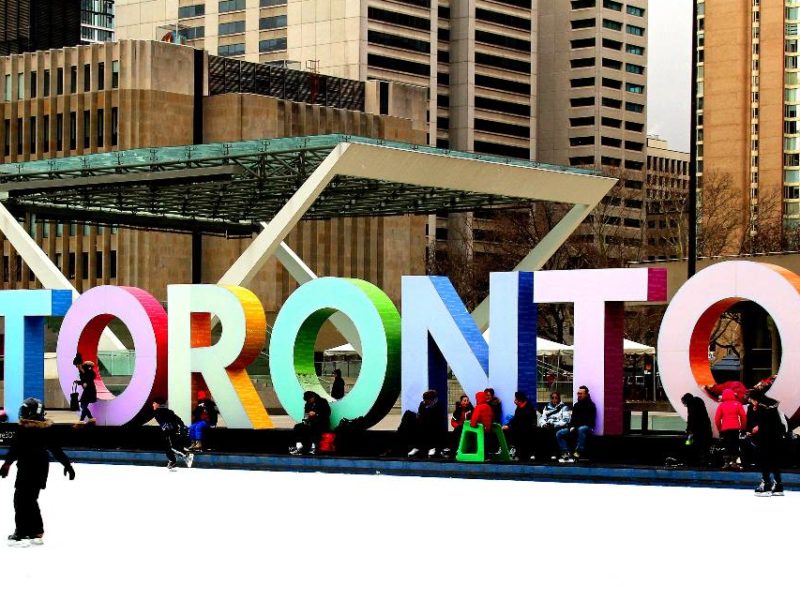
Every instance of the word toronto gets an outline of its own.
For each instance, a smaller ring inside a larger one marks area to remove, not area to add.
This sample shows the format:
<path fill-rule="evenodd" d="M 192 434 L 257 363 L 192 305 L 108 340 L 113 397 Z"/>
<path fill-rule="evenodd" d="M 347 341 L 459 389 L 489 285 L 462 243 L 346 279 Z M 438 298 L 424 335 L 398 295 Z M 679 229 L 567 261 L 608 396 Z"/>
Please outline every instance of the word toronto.
<path fill-rule="evenodd" d="M 574 307 L 574 381 L 589 387 L 598 408 L 597 434 L 619 434 L 622 430 L 623 333 L 624 303 L 666 302 L 668 277 L 662 268 L 493 273 L 490 277 L 489 343 L 446 277 L 403 276 L 401 288 L 402 316 L 385 292 L 363 280 L 325 277 L 301 285 L 285 302 L 275 320 L 269 342 L 269 370 L 278 400 L 295 420 L 303 419 L 303 392 L 311 389 L 328 398 L 314 369 L 314 345 L 320 329 L 332 314 L 343 313 L 356 329 L 363 362 L 358 380 L 343 399 L 331 403 L 331 422 L 360 417 L 370 426 L 384 418 L 400 394 L 404 408 L 415 408 L 423 391 L 433 388 L 446 398 L 448 367 L 468 395 L 492 386 L 510 413 L 514 391 L 537 389 L 537 304 L 570 302 Z M 129 330 L 136 350 L 135 368 L 126 389 L 114 397 L 99 379 L 98 423 L 118 426 L 145 420 L 151 399 L 164 397 L 179 416 L 188 421 L 194 397 L 201 388 L 212 393 L 229 428 L 267 428 L 273 425 L 245 369 L 266 346 L 266 318 L 261 304 L 254 294 L 243 287 L 181 284 L 167 286 L 168 312 L 149 292 L 133 287 L 100 286 L 74 298 L 69 290 L 12 290 L 0 292 L 0 315 L 5 319 L 5 410 L 12 418 L 26 396 L 44 397 L 44 339 L 45 317 L 64 316 L 57 340 L 57 363 L 60 386 L 66 397 L 76 374 L 72 361 L 76 351 L 96 363 L 100 336 L 112 320 L 119 319 Z M 675 409 L 686 417 L 679 398 L 687 391 L 703 397 L 702 385 L 712 382 L 707 350 L 710 333 L 722 313 L 741 300 L 757 301 L 772 317 L 782 338 L 782 365 L 771 391 L 789 417 L 797 411 L 800 401 L 785 373 L 800 372 L 800 277 L 784 269 L 762 263 L 730 261 L 704 269 L 678 289 L 664 316 L 657 343 L 661 382 Z M 217 340 L 212 342 L 214 318 L 222 325 Z"/>

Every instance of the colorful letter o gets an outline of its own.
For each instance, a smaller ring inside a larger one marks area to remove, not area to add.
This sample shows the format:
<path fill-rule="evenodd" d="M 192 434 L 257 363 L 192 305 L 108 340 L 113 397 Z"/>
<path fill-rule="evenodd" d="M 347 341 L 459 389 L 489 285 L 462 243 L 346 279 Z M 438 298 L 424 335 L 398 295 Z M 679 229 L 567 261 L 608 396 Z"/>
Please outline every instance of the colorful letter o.
<path fill-rule="evenodd" d="M 771 315 L 781 336 L 782 352 L 780 368 L 769 395 L 780 401 L 780 410 L 790 418 L 800 409 L 800 399 L 790 375 L 800 372 L 800 276 L 780 267 L 761 263 L 741 261 L 731 261 L 714 265 L 702 270 L 681 287 L 668 307 L 661 325 L 658 341 L 658 361 L 661 382 L 671 404 L 684 419 L 688 416 L 680 398 L 687 392 L 702 397 L 713 414 L 715 404 L 701 386 L 714 383 L 708 357 L 708 346 L 711 334 L 720 316 L 733 305 L 744 300 L 756 302 Z"/>
<path fill-rule="evenodd" d="M 72 363 L 76 350 L 81 353 L 84 361 L 89 360 L 97 365 L 98 342 L 105 327 L 115 318 L 120 319 L 128 329 L 132 337 L 136 353 L 134 369 L 129 385 L 119 396 L 115 397 L 108 391 L 99 374 L 96 383 L 99 401 L 90 407 L 99 425 L 121 425 L 140 422 L 148 418 L 147 403 L 157 397 L 166 397 L 167 385 L 167 313 L 158 301 L 146 291 L 132 287 L 100 286 L 88 290 L 75 300 L 63 321 L 57 344 L 57 362 L 60 384 L 66 398 L 70 394 L 73 382 L 78 376 L 77 369 Z"/>
<path fill-rule="evenodd" d="M 365 281 L 356 279 L 320 278 L 301 285 L 287 300 L 278 314 L 271 334 L 269 360 L 273 386 L 280 402 L 295 421 L 302 421 L 304 404 L 302 397 L 305 391 L 314 391 L 329 400 L 333 400 L 321 384 L 315 370 L 314 359 L 315 342 L 320 329 L 326 320 L 337 311 L 346 315 L 356 327 L 362 347 L 362 361 L 361 370 L 355 385 L 342 399 L 331 403 L 331 424 L 335 427 L 342 418 L 365 417 L 367 427 L 379 422 L 388 412 L 397 400 L 400 389 L 400 315 L 390 298 L 377 287 Z"/>

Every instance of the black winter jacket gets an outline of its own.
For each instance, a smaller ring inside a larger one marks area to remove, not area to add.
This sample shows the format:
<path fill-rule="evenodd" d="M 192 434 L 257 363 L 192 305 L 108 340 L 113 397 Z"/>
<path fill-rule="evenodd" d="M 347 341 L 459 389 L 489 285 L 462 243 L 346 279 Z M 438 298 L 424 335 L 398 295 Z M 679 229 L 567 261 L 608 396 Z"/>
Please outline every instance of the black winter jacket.
<path fill-rule="evenodd" d="M 53 443 L 49 429 L 53 422 L 48 421 L 34 421 L 22 420 L 12 439 L 9 450 L 5 458 L 5 463 L 9 465 L 17 461 L 17 474 L 15 486 L 19 488 L 45 489 L 49 472 L 50 454 L 65 467 L 71 466 L 69 459 L 60 447 Z"/>
<path fill-rule="evenodd" d="M 515 432 L 523 435 L 532 433 L 537 428 L 538 414 L 534 404 L 529 400 L 524 405 L 516 407 L 515 412 L 513 416 L 508 423 L 509 429 Z"/>
<path fill-rule="evenodd" d="M 172 410 L 164 406 L 162 406 L 155 411 L 154 417 L 163 432 L 169 435 L 179 433 L 187 428 L 184 423 Z"/>
<path fill-rule="evenodd" d="M 318 397 L 313 400 L 306 402 L 304 408 L 304 417 L 303 422 L 316 431 L 321 432 L 330 432 L 330 419 L 331 411 L 329 403 L 324 398 Z M 316 414 L 312 417 L 308 415 L 312 410 Z"/>
<path fill-rule="evenodd" d="M 712 438 L 712 429 L 710 419 L 705 404 L 701 398 L 693 396 L 691 400 L 687 402 L 687 427 L 686 432 L 693 436 L 694 440 L 699 442 L 710 441 Z"/>
<path fill-rule="evenodd" d="M 569 426 L 572 428 L 577 428 L 585 425 L 593 429 L 596 427 L 596 407 L 592 399 L 588 397 L 584 400 L 574 402 L 572 409 L 572 414 Z"/>
<path fill-rule="evenodd" d="M 748 411 L 748 420 L 752 414 L 753 424 L 753 428 L 758 427 L 758 432 L 752 434 L 752 441 L 757 447 L 773 448 L 779 445 L 785 432 L 784 426 L 780 414 L 775 406 L 767 406 L 760 404 L 757 410 L 755 409 Z M 750 421 L 748 421 L 748 428 L 750 425 Z"/>

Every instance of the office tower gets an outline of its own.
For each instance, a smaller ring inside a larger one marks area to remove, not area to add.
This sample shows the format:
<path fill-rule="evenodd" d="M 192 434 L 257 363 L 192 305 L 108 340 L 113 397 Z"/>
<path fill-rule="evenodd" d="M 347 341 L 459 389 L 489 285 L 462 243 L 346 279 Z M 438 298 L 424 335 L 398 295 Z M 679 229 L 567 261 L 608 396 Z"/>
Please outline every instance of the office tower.
<path fill-rule="evenodd" d="M 648 259 L 677 259 L 686 257 L 688 217 L 687 207 L 689 187 L 689 153 L 669 149 L 666 141 L 654 136 L 647 136 L 647 159 L 645 204 L 646 220 L 646 229 L 645 234 Z"/>
<path fill-rule="evenodd" d="M 591 216 L 581 234 L 585 241 L 593 241 L 602 247 L 624 247 L 632 253 L 641 244 L 646 150 L 646 96 L 647 2 L 643 0 L 551 0 L 539 2 L 538 73 L 538 126 L 537 158 L 544 162 L 599 169 L 622 179 L 614 195 L 604 203 L 605 213 Z"/>
<path fill-rule="evenodd" d="M 792 0 L 719 0 L 711 3 L 699 0 L 697 28 L 698 42 L 697 64 L 698 86 L 697 133 L 700 231 L 702 235 L 708 216 L 704 206 L 708 201 L 708 183 L 727 177 L 732 188 L 731 209 L 739 215 L 740 238 L 733 241 L 729 251 L 758 250 L 759 243 L 767 237 L 775 239 L 785 247 L 795 248 L 797 244 L 797 229 L 800 224 L 800 131 L 797 126 L 800 115 L 800 76 L 798 72 L 798 54 L 800 43 L 800 3 Z"/>
<path fill-rule="evenodd" d="M 0 55 L 27 52 L 51 48 L 76 45 L 80 43 L 81 24 L 81 0 L 5 0 L 0 3 Z"/>
<path fill-rule="evenodd" d="M 4 55 L 74 46 L 85 43 L 112 41 L 114 37 L 114 0 L 3 0 L 0 4 L 0 55 Z"/>

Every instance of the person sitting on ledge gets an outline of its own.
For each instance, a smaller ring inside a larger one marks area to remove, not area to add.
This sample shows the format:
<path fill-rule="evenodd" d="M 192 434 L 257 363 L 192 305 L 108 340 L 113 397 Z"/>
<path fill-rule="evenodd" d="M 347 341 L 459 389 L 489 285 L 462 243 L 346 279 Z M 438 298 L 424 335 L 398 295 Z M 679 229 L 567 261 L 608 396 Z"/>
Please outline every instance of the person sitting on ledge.
<path fill-rule="evenodd" d="M 446 421 L 442 422 L 442 417 L 446 417 L 446 413 L 441 415 L 442 409 L 439 404 L 437 391 L 430 389 L 423 393 L 421 402 L 418 408 L 414 430 L 413 448 L 409 451 L 408 456 L 413 457 L 417 456 L 421 450 L 427 450 L 427 456 L 431 458 L 436 457 L 438 448 L 446 447 Z"/>
<path fill-rule="evenodd" d="M 294 430 L 296 442 L 294 447 L 290 449 L 290 454 L 299 455 L 307 453 L 314 455 L 323 433 L 330 432 L 330 419 L 331 411 L 329 403 L 315 392 L 307 391 L 302 395 L 305 402 L 303 421 L 294 426 Z"/>
<path fill-rule="evenodd" d="M 490 397 L 486 392 L 477 392 L 475 397 L 476 399 L 476 405 L 470 420 L 470 424 L 474 429 L 478 424 L 482 424 L 484 428 L 484 445 L 486 456 L 497 451 L 498 445 L 496 437 L 492 432 L 493 418 L 494 413 L 490 404 L 489 405 Z"/>
<path fill-rule="evenodd" d="M 596 422 L 596 407 L 590 396 L 588 388 L 584 386 L 579 386 L 577 394 L 577 400 L 573 405 L 569 427 L 556 432 L 556 437 L 561 453 L 560 463 L 571 463 L 582 457 L 589 437 L 593 432 Z M 570 455 L 569 442 L 574 436 L 576 443 L 574 452 Z"/>
<path fill-rule="evenodd" d="M 208 429 L 217 425 L 219 411 L 216 404 L 206 392 L 201 390 L 198 394 L 198 402 L 192 413 L 192 423 L 189 428 L 189 438 L 191 442 L 189 449 L 194 452 L 202 452 L 203 448 L 203 443 Z"/>
<path fill-rule="evenodd" d="M 551 460 L 555 461 L 558 457 L 556 453 L 558 446 L 556 442 L 556 436 L 557 432 L 567 427 L 570 422 L 571 414 L 569 406 L 562 402 L 560 392 L 554 391 L 550 395 L 550 402 L 544 406 L 540 420 L 539 425 L 545 437 L 545 441 L 548 451 L 552 453 Z"/>
<path fill-rule="evenodd" d="M 508 437 L 512 448 L 511 452 L 514 459 L 524 461 L 535 461 L 535 443 L 538 415 L 535 404 L 529 400 L 524 392 L 516 391 L 514 400 L 516 408 L 513 416 L 507 424 L 503 426 L 503 430 Z"/>
<path fill-rule="evenodd" d="M 458 448 L 463 429 L 463 425 L 466 420 L 471 418 L 472 412 L 474 408 L 467 394 L 462 394 L 455 406 L 453 414 L 450 423 L 453 429 L 450 435 L 451 443 L 449 447 L 442 453 L 449 456 L 452 448 Z"/>

